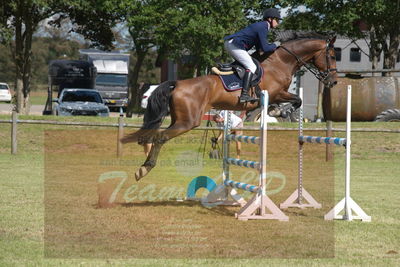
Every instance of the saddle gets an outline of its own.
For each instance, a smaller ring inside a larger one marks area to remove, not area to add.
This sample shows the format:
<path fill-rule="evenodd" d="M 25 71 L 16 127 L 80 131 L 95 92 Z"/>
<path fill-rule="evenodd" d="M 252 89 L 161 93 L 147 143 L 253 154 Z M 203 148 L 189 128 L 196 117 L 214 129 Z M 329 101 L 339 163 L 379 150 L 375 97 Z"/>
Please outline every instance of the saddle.
<path fill-rule="evenodd" d="M 241 65 L 238 61 L 235 61 L 231 63 L 217 63 L 217 67 L 213 67 L 211 70 L 212 72 L 220 77 L 224 84 L 225 89 L 229 91 L 234 91 L 242 89 L 242 83 L 244 75 L 246 68 Z M 253 76 L 250 86 L 253 87 L 257 86 L 259 84 L 264 73 L 264 71 L 259 61 L 252 57 L 254 63 L 257 67 L 257 69 Z"/>

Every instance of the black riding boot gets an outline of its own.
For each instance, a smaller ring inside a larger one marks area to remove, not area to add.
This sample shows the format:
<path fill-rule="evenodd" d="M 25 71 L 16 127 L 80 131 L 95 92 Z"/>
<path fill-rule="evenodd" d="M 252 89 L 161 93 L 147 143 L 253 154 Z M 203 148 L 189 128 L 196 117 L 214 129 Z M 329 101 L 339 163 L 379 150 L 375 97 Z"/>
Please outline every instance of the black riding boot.
<path fill-rule="evenodd" d="M 255 101 L 259 99 L 253 98 L 248 94 L 253 75 L 252 71 L 246 70 L 243 81 L 243 86 L 240 97 L 240 103 Z"/>

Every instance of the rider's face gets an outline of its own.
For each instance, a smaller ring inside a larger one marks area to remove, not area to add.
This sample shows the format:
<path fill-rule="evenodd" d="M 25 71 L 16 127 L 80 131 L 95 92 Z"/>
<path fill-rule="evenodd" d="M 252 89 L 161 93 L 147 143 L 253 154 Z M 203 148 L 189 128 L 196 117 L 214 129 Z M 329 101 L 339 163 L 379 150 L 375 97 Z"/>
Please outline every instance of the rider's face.
<path fill-rule="evenodd" d="M 271 28 L 274 28 L 278 26 L 279 24 L 279 20 L 275 18 L 273 18 L 273 20 L 272 18 L 270 22 Z"/>

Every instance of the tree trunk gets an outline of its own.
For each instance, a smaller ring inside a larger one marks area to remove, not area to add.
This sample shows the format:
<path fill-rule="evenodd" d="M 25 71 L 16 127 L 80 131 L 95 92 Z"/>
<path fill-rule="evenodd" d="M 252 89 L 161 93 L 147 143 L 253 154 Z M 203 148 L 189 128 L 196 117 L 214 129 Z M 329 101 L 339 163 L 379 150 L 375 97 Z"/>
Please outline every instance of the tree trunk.
<path fill-rule="evenodd" d="M 29 114 L 30 108 L 30 103 L 29 99 L 30 91 L 31 65 L 31 58 L 32 54 L 31 50 L 33 31 L 34 33 L 35 26 L 32 20 L 29 16 L 24 16 L 23 12 L 26 8 L 24 7 L 22 2 L 18 2 L 19 6 L 18 9 L 18 13 L 15 19 L 15 52 L 14 50 L 16 69 L 16 81 L 15 90 L 17 95 L 16 112 L 23 114 Z"/>
<path fill-rule="evenodd" d="M 23 79 L 24 107 L 24 112 L 25 114 L 29 114 L 30 110 L 30 92 L 31 86 L 30 88 L 31 74 L 32 52 L 32 39 L 34 31 L 34 28 L 32 24 L 32 21 L 28 21 L 25 25 L 26 28 L 24 34 L 25 34 L 24 43 L 24 51 L 23 58 L 24 56 L 23 75 Z"/>
<path fill-rule="evenodd" d="M 384 63 L 384 68 L 387 69 L 395 69 L 396 62 L 397 58 L 400 41 L 400 33 L 393 33 L 393 32 L 389 34 L 389 44 L 386 51 L 385 50 Z M 388 74 L 391 75 L 391 73 Z"/>
<path fill-rule="evenodd" d="M 197 69 L 196 77 L 200 77 L 201 75 L 201 66 L 199 65 L 198 64 L 196 69 Z"/>
<path fill-rule="evenodd" d="M 378 65 L 378 59 L 381 53 L 381 49 L 379 45 L 379 42 L 377 42 L 376 37 L 377 39 L 374 26 L 371 26 L 371 29 L 369 33 L 370 39 L 370 55 L 371 65 L 372 69 L 377 69 Z"/>
<path fill-rule="evenodd" d="M 128 105 L 126 115 L 127 113 L 127 117 L 132 117 L 133 113 L 133 111 L 139 107 L 140 100 L 138 98 L 138 94 L 139 82 L 138 84 L 139 74 L 142 66 L 146 55 L 147 54 L 147 50 L 143 51 L 139 50 L 136 50 L 137 61 L 135 63 L 130 82 L 131 81 L 129 89 L 128 98 Z"/>
<path fill-rule="evenodd" d="M 23 43 L 23 38 L 22 29 L 23 25 L 22 18 L 22 10 L 19 6 L 17 15 L 15 19 L 15 50 L 14 50 L 16 70 L 16 81 L 15 86 L 16 98 L 17 102 L 16 105 L 16 109 L 17 113 L 23 113 L 24 100 L 22 75 L 23 57 L 22 59 Z"/>

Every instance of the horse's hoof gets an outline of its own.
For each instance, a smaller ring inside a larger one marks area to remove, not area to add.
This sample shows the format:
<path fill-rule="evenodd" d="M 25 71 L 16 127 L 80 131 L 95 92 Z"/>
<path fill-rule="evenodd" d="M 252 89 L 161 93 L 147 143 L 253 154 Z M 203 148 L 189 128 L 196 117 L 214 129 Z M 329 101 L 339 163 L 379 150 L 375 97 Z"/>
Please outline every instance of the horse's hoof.
<path fill-rule="evenodd" d="M 272 109 L 274 110 L 269 111 L 268 115 L 272 117 L 277 117 L 281 116 L 281 112 L 282 114 L 281 110 L 277 109 Z"/>
<path fill-rule="evenodd" d="M 138 181 L 142 178 L 148 174 L 148 172 L 149 172 L 145 166 L 141 166 L 137 172 L 136 170 L 135 177 L 136 181 Z"/>

